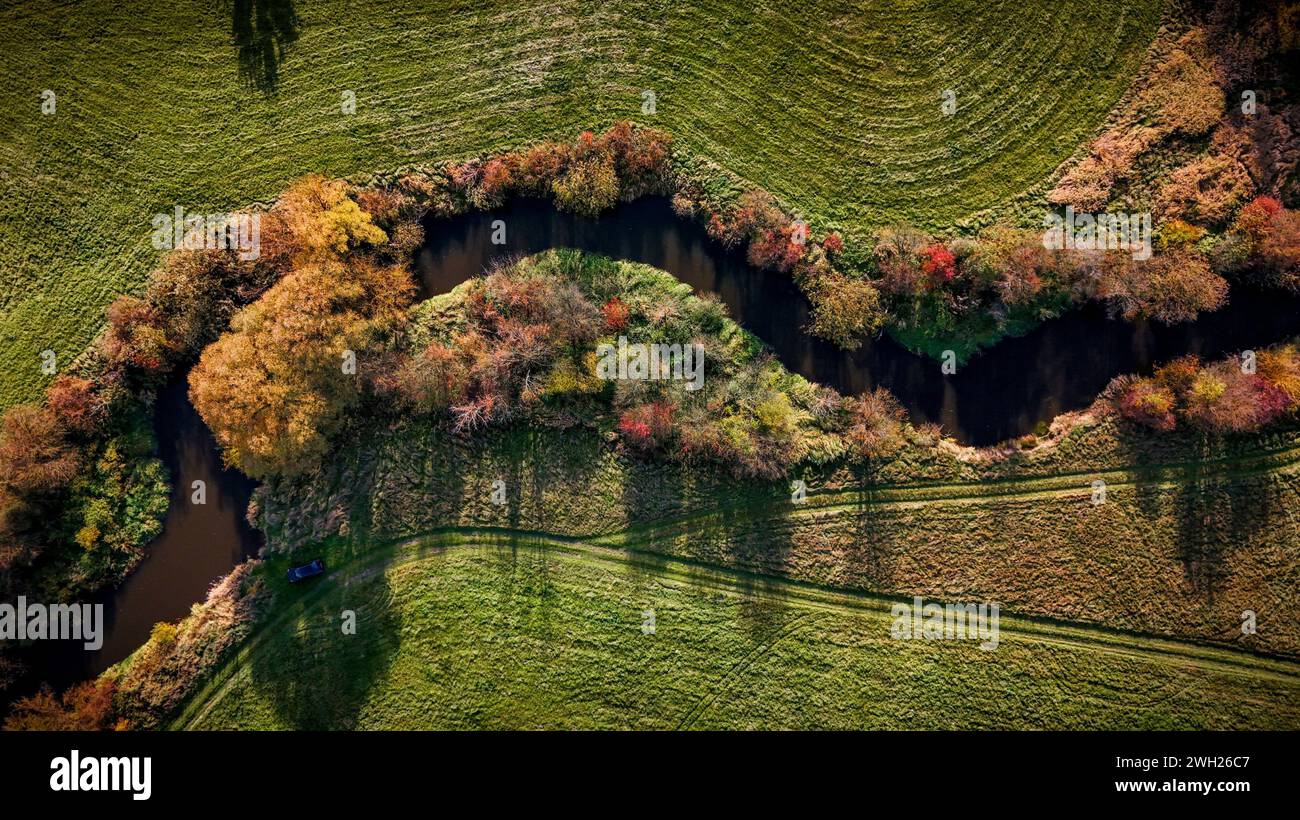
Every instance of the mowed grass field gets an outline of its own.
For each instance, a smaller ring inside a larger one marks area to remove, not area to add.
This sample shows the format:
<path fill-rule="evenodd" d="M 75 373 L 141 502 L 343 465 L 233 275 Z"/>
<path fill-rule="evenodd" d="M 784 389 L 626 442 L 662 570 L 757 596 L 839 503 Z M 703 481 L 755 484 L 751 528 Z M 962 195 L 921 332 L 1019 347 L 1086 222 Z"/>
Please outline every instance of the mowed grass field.
<path fill-rule="evenodd" d="M 997 649 L 983 652 L 974 641 L 910 641 L 891 638 L 890 602 L 571 543 L 462 534 L 397 544 L 340 564 L 314 587 L 296 592 L 187 704 L 172 728 L 207 729 L 363 728 L 498 729 L 657 729 L 826 728 L 851 729 L 1084 728 L 1090 729 L 1293 728 L 1300 726 L 1300 667 L 1225 650 L 1002 617 Z M 343 631 L 347 611 L 355 614 L 355 635 Z M 654 612 L 653 635 L 642 629 Z"/>
<path fill-rule="evenodd" d="M 1206 444 L 1191 436 L 1142 436 L 1105 421 L 1080 426 L 1057 444 L 987 464 L 964 462 L 945 449 L 915 446 L 867 476 L 858 469 L 836 464 L 795 474 L 806 482 L 807 497 L 795 505 L 787 482 L 738 482 L 710 470 L 625 458 L 593 431 L 509 428 L 470 440 L 448 439 L 445 430 L 413 419 L 398 430 L 358 425 L 322 473 L 298 480 L 270 482 L 259 501 L 259 520 L 271 553 L 309 560 L 321 544 L 343 536 L 358 550 L 452 528 L 544 532 L 600 545 L 834 587 L 962 601 L 996 600 L 1011 611 L 1144 633 L 1237 644 L 1256 651 L 1300 656 L 1300 429 Z M 1243 611 L 1257 612 L 1258 632 L 1242 635 Z M 506 482 L 506 505 L 492 503 L 493 481 Z M 1105 481 L 1106 503 L 1094 503 L 1093 481 Z"/>
<path fill-rule="evenodd" d="M 291 180 L 310 171 L 345 177 L 468 155 L 632 118 L 670 130 L 686 150 L 706 157 L 775 193 L 819 228 L 838 227 L 852 239 L 872 227 L 899 220 L 941 230 L 1039 189 L 1057 165 L 1094 132 L 1130 83 L 1160 20 L 1159 0 L 1115 4 L 1073 0 L 991 3 L 975 0 L 783 3 L 706 0 L 699 2 L 383 2 L 145 3 L 140 0 L 89 0 L 59 4 L 19 0 L 0 8 L 0 71 L 8 102 L 0 111 L 0 407 L 34 396 L 42 384 L 39 351 L 54 349 L 61 365 L 82 351 L 102 323 L 104 306 L 117 294 L 138 288 L 160 255 L 150 244 L 151 217 L 176 207 L 215 213 L 271 199 Z M 945 89 L 956 92 L 957 113 L 946 117 L 940 107 Z M 42 91 L 56 93 L 56 113 L 42 115 Z M 656 93 L 655 114 L 641 112 L 645 89 Z M 355 114 L 341 113 L 343 92 L 355 92 Z M 270 13 L 235 20 L 236 8 L 262 8 Z M 242 52 L 232 32 L 252 27 L 252 32 Z"/>

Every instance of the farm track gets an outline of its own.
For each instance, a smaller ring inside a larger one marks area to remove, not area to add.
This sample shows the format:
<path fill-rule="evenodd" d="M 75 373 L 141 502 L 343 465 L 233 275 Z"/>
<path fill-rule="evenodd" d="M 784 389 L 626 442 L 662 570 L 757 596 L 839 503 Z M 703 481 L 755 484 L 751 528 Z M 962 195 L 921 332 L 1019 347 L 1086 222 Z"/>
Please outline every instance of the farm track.
<path fill-rule="evenodd" d="M 740 579 L 762 578 L 765 590 L 780 591 L 782 598 L 811 607 L 875 606 L 882 609 L 893 599 L 829 589 L 811 584 L 709 565 L 641 550 L 639 545 L 676 532 L 684 532 L 723 514 L 802 516 L 857 509 L 865 502 L 859 489 L 811 490 L 804 504 L 796 507 L 787 501 L 761 500 L 727 506 L 707 513 L 660 520 L 616 532 L 583 537 L 527 530 L 486 527 L 439 528 L 362 555 L 329 573 L 334 582 L 392 566 L 396 563 L 420 559 L 424 551 L 405 552 L 427 540 L 464 545 L 532 546 L 580 552 L 588 557 L 651 562 L 649 569 L 700 584 L 716 584 L 719 589 L 735 591 Z M 1108 492 L 1139 486 L 1172 486 L 1194 469 L 1196 480 L 1237 478 L 1296 469 L 1300 462 L 1300 444 L 1233 458 L 1166 464 L 1145 469 L 1062 473 L 1036 478 L 894 486 L 883 485 L 870 491 L 872 505 L 963 504 L 994 498 L 1090 497 L 1092 480 L 1099 478 L 1107 483 Z M 1162 637 L 1137 636 L 1088 625 L 1021 617 L 1007 622 L 1011 631 L 1044 643 L 1074 646 L 1085 645 L 1097 651 L 1150 659 L 1152 651 L 1174 664 L 1210 665 L 1250 675 L 1300 677 L 1300 664 L 1256 657 L 1247 653 Z M 237 669 L 260 645 L 260 636 L 300 617 L 329 586 L 319 585 L 276 619 L 260 627 L 210 681 L 188 701 L 191 705 L 210 702 Z M 198 718 L 187 707 L 172 725 L 175 729 Z M 703 704 L 686 719 L 686 726 L 703 711 Z"/>
<path fill-rule="evenodd" d="M 769 516 L 800 517 L 872 507 L 917 507 L 929 504 L 975 504 L 995 498 L 1029 501 L 1038 499 L 1078 497 L 1081 501 L 1091 499 L 1093 480 L 1105 481 L 1107 494 L 1139 487 L 1155 489 L 1179 486 L 1188 480 L 1203 481 L 1230 480 L 1300 469 L 1300 444 L 1256 453 L 1241 457 L 1166 464 L 1147 468 L 1071 472 L 1026 479 L 1011 478 L 974 482 L 924 483 L 901 485 L 875 485 L 865 491 L 859 488 L 808 489 L 805 501 L 797 505 L 788 500 L 750 499 L 734 504 L 720 504 L 717 509 L 638 524 L 616 532 L 590 536 L 591 542 L 611 546 L 630 546 L 696 527 L 741 511 L 755 518 Z"/>
<path fill-rule="evenodd" d="M 664 579 L 732 595 L 753 595 L 756 581 L 761 583 L 762 595 L 806 611 L 783 626 L 729 669 L 684 717 L 679 728 L 690 728 L 724 692 L 728 682 L 790 635 L 815 623 L 820 615 L 850 612 L 867 613 L 888 623 L 890 605 L 900 599 L 861 592 L 833 589 L 810 583 L 700 563 L 624 547 L 610 547 L 594 540 L 504 528 L 455 526 L 404 539 L 360 555 L 330 570 L 323 581 L 304 593 L 275 618 L 260 625 L 183 706 L 167 728 L 182 729 L 197 724 L 232 687 L 238 673 L 265 642 L 311 612 L 314 604 L 339 585 L 417 563 L 455 548 L 532 549 L 563 552 L 586 561 L 637 566 Z M 1300 661 L 1267 657 L 1204 643 L 1125 632 L 1089 625 L 1004 613 L 999 624 L 1003 639 L 1078 649 L 1162 664 L 1180 670 L 1194 669 L 1213 670 L 1255 680 L 1300 683 Z"/>

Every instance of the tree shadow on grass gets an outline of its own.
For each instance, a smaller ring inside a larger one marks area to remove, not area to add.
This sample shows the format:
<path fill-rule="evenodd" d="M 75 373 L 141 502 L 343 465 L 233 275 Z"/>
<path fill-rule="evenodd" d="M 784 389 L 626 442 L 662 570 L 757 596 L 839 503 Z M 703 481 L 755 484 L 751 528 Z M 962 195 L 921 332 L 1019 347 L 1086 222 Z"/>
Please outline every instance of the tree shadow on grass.
<path fill-rule="evenodd" d="M 647 505 L 666 513 L 669 521 L 680 516 L 690 517 L 684 527 L 668 523 L 665 540 L 642 543 L 640 551 L 665 553 L 688 560 L 688 575 L 699 590 L 730 586 L 740 597 L 739 613 L 743 627 L 755 637 L 766 636 L 783 623 L 788 606 L 784 587 L 779 579 L 788 574 L 795 522 L 788 514 L 794 509 L 786 482 L 733 478 L 722 470 L 707 465 L 656 467 L 645 465 L 626 486 L 623 501 L 629 518 L 636 519 Z M 657 503 L 642 504 L 644 495 L 658 494 Z M 675 504 L 665 500 L 666 493 L 675 496 Z M 658 568 L 642 561 L 647 572 Z"/>
<path fill-rule="evenodd" d="M 853 469 L 855 485 L 858 491 L 854 496 L 853 527 L 854 541 L 849 547 L 853 549 L 854 563 L 852 575 L 869 586 L 879 589 L 889 589 L 891 584 L 886 565 L 889 554 L 885 540 L 886 532 L 878 495 L 880 464 L 877 459 L 867 459 L 855 465 Z"/>
<path fill-rule="evenodd" d="M 279 83 L 279 66 L 283 59 L 287 48 L 297 40 L 300 23 L 292 0 L 232 0 L 231 30 L 240 68 L 241 75 L 250 86 L 266 94 L 274 93 Z"/>
<path fill-rule="evenodd" d="M 1202 463 L 1194 463 L 1185 468 L 1175 502 L 1177 520 L 1179 557 L 1183 564 L 1185 576 L 1197 594 L 1212 602 L 1227 575 L 1225 564 L 1229 553 L 1238 549 L 1250 549 L 1259 531 L 1269 523 L 1272 501 L 1266 487 L 1261 487 L 1259 478 L 1226 476 Z M 1218 454 L 1218 449 L 1208 441 L 1202 444 L 1202 461 L 1210 460 Z"/>
<path fill-rule="evenodd" d="M 371 687 L 384 678 L 401 644 L 401 618 L 393 608 L 393 593 L 383 565 L 361 571 L 345 579 L 322 578 L 317 583 L 338 585 L 325 590 L 304 590 L 306 606 L 298 620 L 285 624 L 280 633 L 271 636 L 271 643 L 254 652 L 251 662 L 251 676 L 255 690 L 268 697 L 281 723 L 295 730 L 344 730 L 356 728 L 360 712 Z M 355 632 L 345 631 L 344 625 L 354 618 Z"/>

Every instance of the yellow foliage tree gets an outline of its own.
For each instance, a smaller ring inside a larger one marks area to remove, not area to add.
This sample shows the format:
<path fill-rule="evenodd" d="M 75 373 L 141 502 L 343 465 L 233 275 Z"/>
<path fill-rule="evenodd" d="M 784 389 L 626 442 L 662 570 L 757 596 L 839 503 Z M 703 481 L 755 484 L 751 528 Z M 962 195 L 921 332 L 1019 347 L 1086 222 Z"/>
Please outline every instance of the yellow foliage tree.
<path fill-rule="evenodd" d="M 300 473 L 315 466 L 328 449 L 329 436 L 341 426 L 347 410 L 359 401 L 362 387 L 355 365 L 357 355 L 400 319 L 413 294 L 409 273 L 401 267 L 384 267 L 360 259 L 349 264 L 335 260 L 301 264 L 233 319 L 230 331 L 206 349 L 190 375 L 190 398 L 225 450 L 225 459 L 253 477 Z"/>

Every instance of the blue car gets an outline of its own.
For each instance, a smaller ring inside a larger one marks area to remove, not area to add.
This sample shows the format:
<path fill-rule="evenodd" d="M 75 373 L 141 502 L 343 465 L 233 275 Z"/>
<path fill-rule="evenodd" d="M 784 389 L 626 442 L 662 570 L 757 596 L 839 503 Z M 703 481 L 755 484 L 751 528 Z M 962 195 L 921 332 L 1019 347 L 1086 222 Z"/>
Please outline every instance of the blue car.
<path fill-rule="evenodd" d="M 290 568 L 287 573 L 287 578 L 290 583 L 295 583 L 321 574 L 325 572 L 325 565 L 323 559 L 317 558 L 306 564 Z"/>

